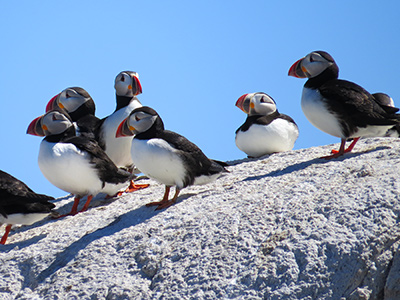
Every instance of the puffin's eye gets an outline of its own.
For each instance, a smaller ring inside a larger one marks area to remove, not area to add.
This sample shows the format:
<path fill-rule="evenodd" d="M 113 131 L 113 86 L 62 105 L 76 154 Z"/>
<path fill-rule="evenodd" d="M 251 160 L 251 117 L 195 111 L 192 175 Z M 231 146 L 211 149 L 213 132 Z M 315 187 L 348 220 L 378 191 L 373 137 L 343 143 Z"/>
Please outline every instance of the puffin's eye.
<path fill-rule="evenodd" d="M 71 97 L 68 93 L 67 91 L 65 94 L 67 99 Z"/>
<path fill-rule="evenodd" d="M 138 115 L 135 115 L 135 119 L 136 121 L 140 121 L 140 117 L 139 119 Z"/>
<path fill-rule="evenodd" d="M 311 54 L 310 58 L 310 62 L 314 62 L 313 56 Z"/>
<path fill-rule="evenodd" d="M 120 81 L 124 82 L 125 81 L 125 77 L 123 76 L 121 76 Z"/>

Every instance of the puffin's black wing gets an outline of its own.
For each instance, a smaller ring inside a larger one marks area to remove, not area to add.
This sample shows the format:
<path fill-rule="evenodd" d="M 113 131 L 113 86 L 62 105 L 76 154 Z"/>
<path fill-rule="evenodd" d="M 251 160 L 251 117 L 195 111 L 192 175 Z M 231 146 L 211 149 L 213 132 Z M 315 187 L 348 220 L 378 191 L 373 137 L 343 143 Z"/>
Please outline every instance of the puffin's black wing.
<path fill-rule="evenodd" d="M 248 116 L 246 119 L 245 123 L 244 123 L 237 129 L 235 133 L 236 133 L 241 130 L 241 131 L 245 132 L 249 129 L 251 125 L 255 124 L 262 125 L 268 125 L 273 121 L 278 118 L 280 118 L 290 122 L 296 125 L 297 126 L 295 122 L 290 116 L 284 114 L 280 114 L 277 110 L 275 112 L 271 114 L 266 116 L 264 115 L 256 115 Z"/>
<path fill-rule="evenodd" d="M 78 126 L 80 134 L 85 137 L 92 139 L 96 139 L 99 128 L 103 121 L 95 116 L 93 115 L 87 115 L 83 117 L 76 121 L 77 126 Z"/>
<path fill-rule="evenodd" d="M 17 197 L 24 198 L 28 201 L 29 200 L 35 201 L 44 200 L 54 200 L 54 197 L 42 194 L 38 194 L 29 188 L 26 184 L 9 174 L 5 172 L 0 170 L 0 202 L 6 199 L 10 199 L 10 197 Z"/>
<path fill-rule="evenodd" d="M 394 125 L 398 123 L 400 119 L 400 115 L 394 114 L 400 109 L 388 107 L 384 108 L 376 102 L 372 95 L 360 86 L 352 82 L 336 79 L 335 80 L 331 80 L 319 87 L 319 91 L 324 98 L 329 99 L 328 105 L 330 110 L 340 116 L 344 121 L 354 125 L 354 126 L 365 127 L 368 125 Z"/>
<path fill-rule="evenodd" d="M 95 140 L 89 139 L 79 136 L 75 136 L 62 141 L 66 143 L 71 143 L 75 145 L 78 149 L 85 151 L 90 155 L 91 159 L 90 163 L 94 165 L 97 171 L 99 177 L 102 182 L 115 183 L 122 183 L 132 179 L 133 175 L 129 172 L 117 167 L 108 156 Z"/>
<path fill-rule="evenodd" d="M 219 163 L 208 158 L 202 151 L 199 147 L 184 137 L 176 133 L 171 131 L 166 130 L 159 136 L 175 148 L 184 162 L 190 178 L 187 179 L 188 181 L 186 185 L 192 184 L 195 178 L 202 175 L 211 175 L 226 171 L 223 166 Z"/>
<path fill-rule="evenodd" d="M 26 184 L 9 174 L 5 172 L 0 170 L 0 212 L 4 217 L 8 214 L 17 212 L 21 213 L 34 212 L 50 212 L 51 209 L 55 207 L 55 205 L 47 201 L 54 200 L 54 197 L 42 194 L 38 194 L 29 188 Z"/>

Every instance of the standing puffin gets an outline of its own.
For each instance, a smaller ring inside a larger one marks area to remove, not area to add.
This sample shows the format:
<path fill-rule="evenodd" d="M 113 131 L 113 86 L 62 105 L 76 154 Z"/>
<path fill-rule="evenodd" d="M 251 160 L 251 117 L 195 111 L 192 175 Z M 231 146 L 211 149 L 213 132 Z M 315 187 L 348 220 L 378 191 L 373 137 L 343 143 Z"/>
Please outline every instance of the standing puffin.
<path fill-rule="evenodd" d="M 69 215 L 74 215 L 78 213 L 78 208 L 79 202 L 82 197 L 87 196 L 87 200 L 80 212 L 85 211 L 88 207 L 93 197 L 99 193 L 105 193 L 109 195 L 113 195 L 122 190 L 126 189 L 130 182 L 133 175 L 129 172 L 115 166 L 96 141 L 83 136 L 76 136 L 75 128 L 68 114 L 59 109 L 51 111 L 42 116 L 37 118 L 31 122 L 26 133 L 33 135 L 40 136 L 45 136 L 40 145 L 38 161 L 40 169 L 45 177 L 55 186 L 65 191 L 75 195 L 74 204 Z"/>
<path fill-rule="evenodd" d="M 297 125 L 291 117 L 284 114 L 280 114 L 277 109 L 275 101 L 267 94 L 260 92 L 242 95 L 236 102 L 236 106 L 248 115 L 246 122 L 236 130 L 235 142 L 238 148 L 244 152 L 250 157 L 259 157 L 268 154 L 292 150 L 295 142 L 298 138 L 299 132 Z"/>
<path fill-rule="evenodd" d="M 0 224 L 5 223 L 7 224 L 5 232 L 0 242 L 0 244 L 5 244 L 10 231 L 13 224 L 17 224 L 30 225 L 44 218 L 50 214 L 55 206 L 55 204 L 48 202 L 55 199 L 53 197 L 42 194 L 37 194 L 24 183 L 11 175 L 1 170 L 0 171 Z"/>
<path fill-rule="evenodd" d="M 206 184 L 216 179 L 224 172 L 229 172 L 223 167 L 227 164 L 209 159 L 197 146 L 179 134 L 164 129 L 163 121 L 154 109 L 146 106 L 133 110 L 129 116 L 120 124 L 116 133 L 116 137 L 134 136 L 131 149 L 132 159 L 135 165 L 146 175 L 161 183 L 166 185 L 165 193 L 162 200 L 148 203 L 147 206 L 157 205 L 157 209 L 161 209 L 166 208 L 174 204 L 179 194 L 180 190 L 190 185 Z M 171 200 L 168 200 L 169 192 L 171 186 L 176 186 L 175 194 Z"/>
<path fill-rule="evenodd" d="M 382 106 L 396 107 L 395 106 L 393 99 L 388 95 L 384 93 L 376 93 L 372 94 L 376 101 Z M 396 138 L 400 137 L 400 124 L 397 124 L 391 128 L 386 132 L 385 136 L 388 137 L 396 137 Z"/>
<path fill-rule="evenodd" d="M 132 136 L 116 139 L 115 134 L 119 125 L 134 109 L 142 106 L 142 105 L 136 96 L 142 93 L 142 89 L 138 73 L 131 71 L 122 71 L 116 76 L 114 85 L 116 92 L 116 109 L 112 114 L 102 120 L 98 130 L 98 139 L 99 144 L 117 167 L 124 168 L 132 172 L 136 171 L 131 156 L 131 152 Z M 139 189 L 148 187 L 148 184 L 136 184 L 132 181 L 127 191 L 131 192 Z"/>
<path fill-rule="evenodd" d="M 123 71 L 118 74 L 115 79 L 116 101 L 116 109 L 112 114 L 102 120 L 102 123 L 99 129 L 99 143 L 116 166 L 128 169 L 133 169 L 133 163 L 130 153 L 131 153 L 132 136 L 116 139 L 115 133 L 119 125 L 134 109 L 142 106 L 142 105 L 136 96 L 142 93 L 142 89 L 137 72 L 127 71 Z"/>
<path fill-rule="evenodd" d="M 339 151 L 332 150 L 332 155 L 321 157 L 327 159 L 336 158 L 352 150 L 357 141 L 362 137 L 380 137 L 385 136 L 386 132 L 400 121 L 400 115 L 395 113 L 400 109 L 392 107 L 380 105 L 373 96 L 360 86 L 352 82 L 338 79 L 339 70 L 337 65 L 331 55 L 323 51 L 314 51 L 294 63 L 289 70 L 288 75 L 300 78 L 309 78 L 304 86 L 301 101 L 301 106 L 304 113 L 307 118 L 314 126 L 331 135 L 341 138 L 341 143 Z M 346 150 L 345 144 L 347 139 L 354 139 Z"/>
<path fill-rule="evenodd" d="M 85 89 L 78 87 L 70 87 L 65 89 L 50 100 L 46 107 L 46 112 L 52 111 L 58 107 L 65 110 L 76 124 L 77 135 L 83 135 L 90 138 L 95 139 L 97 130 L 100 124 L 100 119 L 95 116 L 95 104 L 92 98 Z"/>

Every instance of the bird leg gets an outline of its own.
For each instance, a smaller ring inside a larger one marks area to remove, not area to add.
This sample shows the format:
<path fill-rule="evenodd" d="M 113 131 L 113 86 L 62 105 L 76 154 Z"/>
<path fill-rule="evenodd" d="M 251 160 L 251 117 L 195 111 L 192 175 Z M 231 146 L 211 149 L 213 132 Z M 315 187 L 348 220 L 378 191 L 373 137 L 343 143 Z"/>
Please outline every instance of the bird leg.
<path fill-rule="evenodd" d="M 162 200 L 161 201 L 157 201 L 151 202 L 146 204 L 146 206 L 152 206 L 159 205 L 163 203 L 168 202 L 168 198 L 170 190 L 170 186 L 166 186 L 164 195 Z"/>
<path fill-rule="evenodd" d="M 91 201 L 93 197 L 92 195 L 88 195 L 87 198 L 87 200 L 85 204 L 81 210 L 78 212 L 83 212 L 87 210 Z"/>
<path fill-rule="evenodd" d="M 170 200 L 168 200 L 168 198 L 170 190 L 170 186 L 166 186 L 165 192 L 162 200 L 160 201 L 151 202 L 146 204 L 146 206 L 159 206 L 155 209 L 158 210 L 163 209 L 168 207 L 174 204 L 179 194 L 180 191 L 181 190 L 176 187 L 175 193 L 174 197 Z"/>
<path fill-rule="evenodd" d="M 67 216 L 72 215 L 76 215 L 78 212 L 78 207 L 81 197 L 77 197 L 77 195 L 74 199 L 74 201 L 71 211 L 67 214 L 57 216 L 56 219 L 57 219 Z"/>
<path fill-rule="evenodd" d="M 179 190 L 176 186 L 175 191 L 175 193 L 172 199 L 163 203 L 162 203 L 155 209 L 158 210 L 164 209 L 169 207 L 175 203 L 178 196 L 180 192 L 180 188 Z"/>
<path fill-rule="evenodd" d="M 352 142 L 349 146 L 349 147 L 345 149 L 345 147 L 346 139 L 341 138 L 341 144 L 339 150 L 331 150 L 332 155 L 320 157 L 323 159 L 329 159 L 336 158 L 346 153 L 351 152 L 357 142 L 360 138 L 361 137 L 356 137 L 358 138 L 354 138 Z"/>
<path fill-rule="evenodd" d="M 321 159 L 329 159 L 336 158 L 344 154 L 345 152 L 345 147 L 346 139 L 341 139 L 341 144 L 339 150 L 340 151 L 334 151 L 337 152 L 331 155 L 321 157 Z"/>
<path fill-rule="evenodd" d="M 0 242 L 0 244 L 4 245 L 5 244 L 11 229 L 12 225 L 13 224 L 8 224 L 6 227 L 5 232 Z"/>
<path fill-rule="evenodd" d="M 76 215 L 78 213 L 77 209 L 81 198 L 79 197 L 75 197 L 74 199 L 74 203 L 72 208 L 69 214 L 66 215 Z"/>
<path fill-rule="evenodd" d="M 359 136 L 358 138 L 354 138 L 352 142 L 347 149 L 344 150 L 344 154 L 345 153 L 351 152 L 357 142 L 360 138 Z M 337 150 L 330 150 L 332 151 L 330 152 L 334 154 L 338 152 Z"/>

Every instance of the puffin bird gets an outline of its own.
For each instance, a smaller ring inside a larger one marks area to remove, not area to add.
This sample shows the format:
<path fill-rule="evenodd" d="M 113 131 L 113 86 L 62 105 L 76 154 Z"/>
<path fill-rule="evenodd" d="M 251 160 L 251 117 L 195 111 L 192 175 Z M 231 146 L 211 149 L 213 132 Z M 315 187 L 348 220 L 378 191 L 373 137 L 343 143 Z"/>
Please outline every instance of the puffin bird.
<path fill-rule="evenodd" d="M 395 106 L 393 99 L 388 95 L 384 93 L 376 93 L 372 94 L 376 101 L 382 106 L 396 107 Z M 391 128 L 386 132 L 385 136 L 388 137 L 396 137 L 396 138 L 400 137 L 400 124 L 397 124 Z"/>
<path fill-rule="evenodd" d="M 381 137 L 385 136 L 388 130 L 400 122 L 400 115 L 395 113 L 400 109 L 388 106 L 380 105 L 372 95 L 360 86 L 352 82 L 338 79 L 339 68 L 331 55 L 323 51 L 314 51 L 294 63 L 289 70 L 288 75 L 300 78 L 308 78 L 303 89 L 301 101 L 301 106 L 304 113 L 307 118 L 314 126 L 328 134 L 341 138 L 341 144 L 338 151 L 332 150 L 332 154 L 321 158 L 327 159 L 336 158 L 352 150 L 359 138 L 364 137 Z M 346 150 L 345 144 L 347 139 L 354 139 Z"/>
<path fill-rule="evenodd" d="M 131 172 L 141 173 L 135 167 L 132 161 L 131 152 L 132 136 L 116 139 L 115 134 L 120 123 L 129 115 L 131 111 L 138 107 L 141 107 L 142 105 L 136 96 L 142 93 L 142 89 L 138 73 L 131 71 L 122 71 L 116 76 L 114 85 L 116 92 L 116 109 L 112 114 L 101 120 L 101 123 L 98 130 L 98 139 L 99 144 L 114 163 L 118 167 L 124 168 Z M 148 187 L 148 184 L 136 184 L 132 181 L 127 191 L 128 192 L 132 192 L 139 189 Z"/>
<path fill-rule="evenodd" d="M 102 120 L 102 123 L 99 129 L 99 143 L 113 162 L 119 167 L 123 167 L 129 169 L 133 169 L 133 164 L 130 152 L 132 141 L 132 136 L 116 139 L 115 133 L 119 125 L 134 109 L 142 106 L 142 105 L 136 96 L 142 93 L 142 89 L 137 72 L 127 71 L 123 71 L 118 74 L 115 79 L 116 101 L 116 108 L 113 113 Z"/>
<path fill-rule="evenodd" d="M 133 162 L 144 174 L 165 185 L 165 193 L 162 200 L 148 203 L 147 206 L 151 206 L 156 205 L 158 209 L 166 208 L 174 204 L 179 194 L 180 190 L 190 185 L 206 184 L 216 179 L 224 172 L 229 172 L 224 168 L 228 164 L 209 159 L 196 145 L 177 133 L 170 131 L 164 129 L 163 121 L 154 109 L 146 106 L 133 110 L 129 116 L 120 124 L 116 133 L 116 137 L 134 136 L 132 143 L 131 153 Z M 168 199 L 170 188 L 176 185 L 175 194 L 171 200 Z"/>
<path fill-rule="evenodd" d="M 58 107 L 65 110 L 71 118 L 71 120 L 75 123 L 77 135 L 83 135 L 94 140 L 96 137 L 98 128 L 101 120 L 95 116 L 95 104 L 89 93 L 84 89 L 80 87 L 70 87 L 65 89 L 50 100 L 46 107 L 46 112 L 52 111 Z"/>
<path fill-rule="evenodd" d="M 96 141 L 83 136 L 76 136 L 74 124 L 68 115 L 60 109 L 48 112 L 44 115 L 33 120 L 30 124 L 27 131 L 28 134 L 39 136 L 45 136 L 40 145 L 38 161 L 39 167 L 44 176 L 55 186 L 75 196 L 74 203 L 69 215 L 74 215 L 78 213 L 78 206 L 81 198 L 87 195 L 87 200 L 80 212 L 87 210 L 92 198 L 99 193 L 104 193 L 108 195 L 113 195 L 122 190 L 126 189 L 130 182 L 133 175 L 129 172 L 120 168 L 117 168 Z"/>
<path fill-rule="evenodd" d="M 5 223 L 7 224 L 5 232 L 0 242 L 0 244 L 5 244 L 10 231 L 13 224 L 17 224 L 30 225 L 44 218 L 53 212 L 52 210 L 55 206 L 54 204 L 48 201 L 54 200 L 53 197 L 42 194 L 37 194 L 24 183 L 11 175 L 1 170 L 0 171 L 0 223 Z"/>
<path fill-rule="evenodd" d="M 279 113 L 276 106 L 276 102 L 268 95 L 261 92 L 242 95 L 236 102 L 236 106 L 248 115 L 245 122 L 236 131 L 235 141 L 238 148 L 250 157 L 259 157 L 268 154 L 292 150 L 295 142 L 298 138 L 299 132 L 297 125 L 291 117 L 287 115 Z"/>

